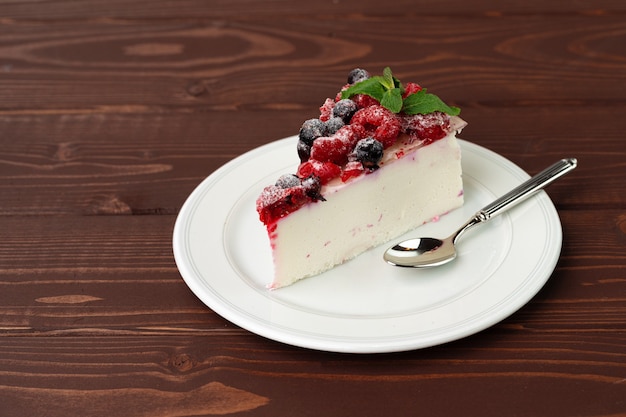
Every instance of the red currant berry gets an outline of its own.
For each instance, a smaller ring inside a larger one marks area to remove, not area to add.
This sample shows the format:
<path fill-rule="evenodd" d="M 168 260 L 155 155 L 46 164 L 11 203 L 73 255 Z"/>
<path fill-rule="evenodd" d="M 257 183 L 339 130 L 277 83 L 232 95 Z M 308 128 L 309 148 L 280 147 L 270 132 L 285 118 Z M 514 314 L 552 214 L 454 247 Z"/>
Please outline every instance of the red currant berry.
<path fill-rule="evenodd" d="M 412 94 L 416 93 L 422 90 L 422 87 L 417 84 L 418 83 L 408 82 L 404 87 L 404 91 L 402 97 L 405 98 Z"/>

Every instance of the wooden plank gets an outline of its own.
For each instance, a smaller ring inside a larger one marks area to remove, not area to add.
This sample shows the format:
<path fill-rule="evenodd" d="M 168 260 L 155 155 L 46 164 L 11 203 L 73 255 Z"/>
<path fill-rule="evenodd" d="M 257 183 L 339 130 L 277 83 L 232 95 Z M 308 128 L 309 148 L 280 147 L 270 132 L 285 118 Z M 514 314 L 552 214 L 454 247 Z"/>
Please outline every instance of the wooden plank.
<path fill-rule="evenodd" d="M 2 63 L 0 114 L 16 114 L 38 111 L 50 112 L 147 113 L 177 110 L 228 109 L 233 110 L 267 108 L 289 109 L 315 106 L 345 82 L 347 72 L 356 65 L 378 72 L 389 64 L 401 79 L 419 81 L 447 100 L 464 106 L 477 105 L 506 106 L 567 105 L 624 105 L 620 90 L 615 88 L 615 82 L 626 81 L 626 69 L 620 49 L 602 40 L 626 30 L 626 23 L 621 15 L 600 15 L 592 17 L 566 14 L 557 18 L 551 15 L 499 17 L 455 16 L 449 18 L 409 15 L 392 20 L 356 15 L 330 17 L 321 23 L 316 20 L 269 18 L 226 25 L 156 20 L 130 23 L 125 21 L 66 21 L 50 24 L 5 22 L 0 43 L 0 59 Z M 367 34 L 361 33 L 358 28 L 368 26 Z"/>
<path fill-rule="evenodd" d="M 110 413 L 128 416 L 165 415 L 213 415 L 214 406 L 233 413 L 236 405 L 259 416 L 281 415 L 287 410 L 314 410 L 325 415 L 401 415 L 408 410 L 419 410 L 428 415 L 457 415 L 474 416 L 495 416 L 503 409 L 514 407 L 518 414 L 552 417 L 556 408 L 565 415 L 619 415 L 623 410 L 624 386 L 624 333 L 603 336 L 578 334 L 573 342 L 572 333 L 549 335 L 522 335 L 493 331 L 470 344 L 462 341 L 435 349 L 374 357 L 335 355 L 290 348 L 245 337 L 217 333 L 200 336 L 143 336 L 49 338 L 7 338 L 0 348 L 2 388 L 0 395 L 7 410 L 32 415 L 66 416 L 79 411 L 84 416 L 99 416 Z M 550 403 L 536 403 L 527 399 L 551 397 Z M 483 402 L 488 392 L 489 406 Z M 384 404 L 391 397 L 399 399 Z"/>
<path fill-rule="evenodd" d="M 296 133 L 302 120 L 316 116 L 316 108 L 304 110 L 237 112 L 223 112 L 211 117 L 181 112 L 133 115 L 89 114 L 36 114 L 16 116 L 0 116 L 0 135 L 3 145 L 0 151 L 0 215 L 65 214 L 176 214 L 194 187 L 221 165 L 256 146 Z M 599 107 L 572 107 L 496 108 L 471 107 L 463 110 L 463 115 L 470 123 L 461 136 L 505 156 L 532 174 L 562 157 L 578 157 L 580 165 L 576 171 L 550 187 L 549 192 L 560 207 L 619 207 L 625 191 L 623 179 L 626 174 L 626 152 L 618 125 L 626 123 L 621 108 Z M 593 143 L 596 150 L 589 151 L 589 143 Z M 297 158 L 294 150 L 294 165 Z"/>
<path fill-rule="evenodd" d="M 39 1 L 37 7 L 33 7 L 32 3 L 14 2 L 2 4 L 0 10 L 4 19 L 37 20 L 82 19 L 92 18 L 145 19 L 198 19 L 215 18 L 244 19 L 250 16 L 300 16 L 310 19 L 320 15 L 343 14 L 348 16 L 353 13 L 375 14 L 381 12 L 380 2 L 355 0 L 312 2 L 298 4 L 275 0 L 260 2 L 245 0 L 214 0 L 209 2 L 198 0 L 180 0 L 174 3 L 165 1 L 136 0 L 131 5 L 121 0 L 104 1 L 106 0 L 91 1 L 87 4 L 67 1 Z M 414 1 L 404 0 L 385 4 L 384 13 L 392 15 L 396 14 L 435 15 L 464 14 L 501 16 L 511 14 L 545 13 L 558 14 L 580 13 L 599 14 L 625 11 L 623 2 L 616 0 L 591 1 L 587 0 L 572 4 L 568 2 L 558 3 L 535 1 L 494 3 L 490 1 L 476 1 L 471 4 L 461 3 L 448 0 L 440 1 L 423 1 L 416 5 Z"/>
<path fill-rule="evenodd" d="M 498 16 L 517 14 L 525 15 L 538 13 L 559 15 L 576 13 L 596 15 L 625 11 L 624 3 L 618 0 L 604 0 L 600 1 L 586 0 L 573 3 L 569 2 L 544 2 L 535 0 L 520 2 L 496 2 L 484 0 L 475 1 L 470 4 L 446 0 L 441 1 L 427 0 L 418 3 L 408 0 L 385 3 L 384 8 L 376 1 L 351 0 L 296 3 L 277 0 L 271 0 L 260 3 L 253 0 L 215 0 L 211 1 L 193 0 L 179 0 L 174 3 L 167 1 L 137 0 L 130 4 L 121 0 L 103 0 L 91 1 L 87 4 L 65 0 L 52 2 L 48 0 L 37 2 L 38 7 L 33 7 L 31 2 L 11 2 L 3 4 L 0 9 L 5 19 L 59 20 L 64 19 L 111 18 L 124 19 L 204 19 L 208 18 L 249 19 L 260 16 L 300 16 L 304 19 L 314 19 L 320 16 L 362 14 L 404 15 L 409 14 L 419 16 L 464 14 Z"/>
<path fill-rule="evenodd" d="M 114 216 L 0 217 L 0 229 L 4 232 L 0 244 L 0 326 L 6 334 L 36 335 L 40 333 L 61 334 L 101 333 L 114 335 L 121 331 L 142 334 L 166 328 L 166 332 L 185 332 L 209 328 L 222 328 L 226 322 L 204 307 L 187 288 L 177 271 L 171 250 L 171 235 L 175 216 Z M 542 292 L 521 312 L 508 321 L 507 326 L 521 326 L 530 330 L 559 332 L 573 330 L 601 332 L 622 331 L 626 318 L 626 299 L 620 289 L 624 284 L 623 271 L 626 265 L 626 242 L 623 238 L 626 227 L 626 219 L 620 210 L 562 210 L 560 214 L 564 225 L 564 243 L 561 258 L 555 272 Z M 597 231 L 592 236 L 585 232 L 589 229 Z"/>

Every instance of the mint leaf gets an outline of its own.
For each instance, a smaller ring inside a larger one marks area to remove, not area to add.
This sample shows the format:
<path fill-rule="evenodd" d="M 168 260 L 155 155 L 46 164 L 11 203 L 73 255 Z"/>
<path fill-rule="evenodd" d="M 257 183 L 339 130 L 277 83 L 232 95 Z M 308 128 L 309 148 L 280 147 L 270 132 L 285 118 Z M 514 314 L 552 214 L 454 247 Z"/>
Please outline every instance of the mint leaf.
<path fill-rule="evenodd" d="M 381 84 L 388 90 L 395 88 L 395 84 L 393 74 L 392 76 L 391 68 L 387 67 L 383 69 L 383 75 L 382 77 Z"/>
<path fill-rule="evenodd" d="M 386 67 L 383 71 L 383 74 L 381 82 L 384 86 L 386 89 L 401 88 L 402 86 L 400 80 L 393 76 L 393 75 L 390 68 Z"/>
<path fill-rule="evenodd" d="M 366 80 L 357 83 L 344 90 L 341 95 L 342 99 L 346 99 L 358 94 L 365 94 L 374 98 L 381 102 L 383 96 L 385 92 L 385 88 L 383 86 L 380 82 L 380 77 L 373 77 Z"/>
<path fill-rule="evenodd" d="M 383 103 L 383 98 L 390 91 L 400 87 L 400 82 L 393 76 L 390 68 L 386 67 L 383 72 L 383 76 L 374 76 L 368 79 L 355 84 L 351 86 L 342 92 L 342 99 L 346 99 L 358 94 L 364 94 L 372 97 L 378 100 L 385 108 L 387 105 Z M 397 113 L 401 108 L 401 102 L 399 108 L 395 97 L 397 93 L 393 92 L 391 97 L 384 101 L 387 102 L 391 102 L 392 107 L 388 109 Z"/>
<path fill-rule="evenodd" d="M 389 90 L 385 91 L 381 100 L 380 101 L 381 105 L 389 110 L 394 113 L 399 113 L 401 110 L 403 105 L 403 101 L 401 92 L 400 88 L 394 88 Z"/>
<path fill-rule="evenodd" d="M 394 113 L 403 112 L 410 115 L 417 114 L 428 114 L 438 111 L 455 116 L 460 114 L 460 108 L 448 106 L 440 99 L 436 95 L 427 93 L 425 88 L 403 99 L 402 94 L 403 88 L 401 83 L 398 79 L 394 77 L 390 68 L 386 67 L 383 71 L 383 76 L 374 76 L 370 78 L 359 82 L 349 87 L 341 93 L 341 99 L 347 99 L 359 94 L 365 94 L 379 101 L 381 105 Z"/>
<path fill-rule="evenodd" d="M 451 107 L 444 103 L 440 98 L 433 94 L 427 93 L 426 89 L 423 89 L 418 92 L 410 95 L 404 99 L 404 103 L 402 109 L 403 112 L 410 115 L 417 114 L 427 114 L 439 111 L 454 116 L 460 114 L 460 109 L 457 107 Z"/>

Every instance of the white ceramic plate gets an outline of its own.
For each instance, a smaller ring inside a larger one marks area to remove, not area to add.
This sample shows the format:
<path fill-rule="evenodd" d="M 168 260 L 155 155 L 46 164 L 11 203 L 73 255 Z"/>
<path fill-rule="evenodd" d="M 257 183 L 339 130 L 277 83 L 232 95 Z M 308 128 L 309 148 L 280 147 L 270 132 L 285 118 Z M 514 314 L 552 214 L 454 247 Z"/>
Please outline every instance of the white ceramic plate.
<path fill-rule="evenodd" d="M 282 173 L 296 172 L 296 137 L 290 137 L 255 149 L 231 161 L 213 173 L 196 188 L 182 207 L 174 228 L 173 245 L 176 263 L 186 284 L 206 305 L 231 322 L 259 335 L 292 345 L 327 351 L 361 353 L 376 353 L 417 349 L 452 341 L 478 332 L 504 319 L 528 302 L 540 289 L 551 275 L 560 254 L 562 235 L 559 217 L 549 197 L 543 192 L 463 236 L 459 243 L 459 256 L 454 262 L 437 268 L 422 270 L 393 267 L 383 261 L 382 255 L 388 244 L 375 248 L 344 264 L 316 277 L 306 279 L 286 288 L 270 291 L 265 288 L 273 273 L 271 253 L 264 227 L 258 220 L 254 202 L 264 186 L 274 182 Z M 483 206 L 528 178 L 528 174 L 506 159 L 480 146 L 461 140 L 465 195 L 465 205 L 441 218 L 438 222 L 424 225 L 397 240 L 412 236 L 447 236 Z"/>

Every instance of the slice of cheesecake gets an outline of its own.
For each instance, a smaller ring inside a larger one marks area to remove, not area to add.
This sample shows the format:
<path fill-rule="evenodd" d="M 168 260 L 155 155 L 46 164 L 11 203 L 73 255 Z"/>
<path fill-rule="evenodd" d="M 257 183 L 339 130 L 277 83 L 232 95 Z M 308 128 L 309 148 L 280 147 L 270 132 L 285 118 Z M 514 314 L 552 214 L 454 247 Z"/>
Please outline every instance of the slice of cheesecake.
<path fill-rule="evenodd" d="M 367 72 L 358 69 L 351 72 L 346 85 L 335 99 L 326 99 L 319 118 L 308 120 L 302 126 L 296 148 L 301 162 L 296 173 L 284 175 L 261 192 L 256 204 L 260 219 L 266 226 L 273 255 L 275 273 L 269 288 L 281 288 L 306 277 L 316 275 L 348 260 L 371 248 L 391 240 L 418 226 L 441 216 L 463 204 L 463 191 L 460 148 L 455 135 L 467 124 L 457 116 L 458 109 L 448 106 L 413 82 L 403 86 L 387 68 L 381 77 L 370 77 Z"/>

